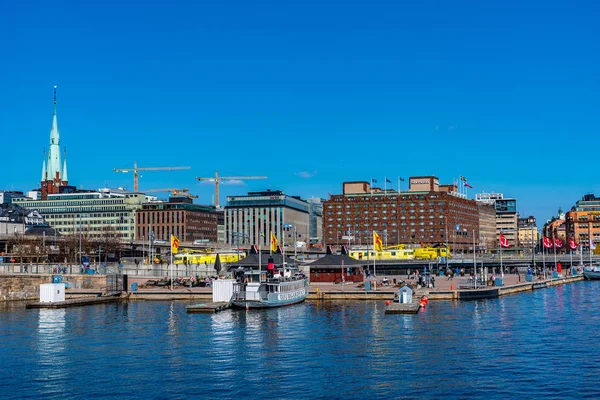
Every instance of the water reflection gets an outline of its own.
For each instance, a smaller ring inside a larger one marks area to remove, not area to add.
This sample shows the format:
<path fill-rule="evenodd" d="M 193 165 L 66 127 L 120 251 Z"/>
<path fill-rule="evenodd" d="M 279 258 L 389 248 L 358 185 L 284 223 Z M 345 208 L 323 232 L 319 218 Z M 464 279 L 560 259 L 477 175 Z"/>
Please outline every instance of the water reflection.
<path fill-rule="evenodd" d="M 184 302 L 141 302 L 62 310 L 3 309 L 1 351 L 12 356 L 3 361 L 4 374 L 0 374 L 0 385 L 12 388 L 9 397 L 102 398 L 174 398 L 191 395 L 206 398 L 353 398 L 366 396 L 381 398 L 481 398 L 490 397 L 519 398 L 524 393 L 534 393 L 536 397 L 596 397 L 600 379 L 595 371 L 600 360 L 600 349 L 593 345 L 600 339 L 600 315 L 596 311 L 600 285 L 583 283 L 564 286 L 561 290 L 550 288 L 497 299 L 463 302 L 430 302 L 425 312 L 414 315 L 385 315 L 383 302 L 307 302 L 289 307 L 266 310 L 231 310 L 213 314 L 187 314 Z M 570 369 L 561 374 L 561 365 Z"/>
<path fill-rule="evenodd" d="M 51 396 L 64 390 L 65 380 L 68 375 L 69 362 L 68 345 L 68 336 L 66 332 L 66 309 L 37 309 L 38 317 L 37 339 L 34 341 L 37 352 L 37 361 L 34 367 L 36 371 L 35 375 L 39 381 L 40 386 L 40 391 L 46 395 Z"/>

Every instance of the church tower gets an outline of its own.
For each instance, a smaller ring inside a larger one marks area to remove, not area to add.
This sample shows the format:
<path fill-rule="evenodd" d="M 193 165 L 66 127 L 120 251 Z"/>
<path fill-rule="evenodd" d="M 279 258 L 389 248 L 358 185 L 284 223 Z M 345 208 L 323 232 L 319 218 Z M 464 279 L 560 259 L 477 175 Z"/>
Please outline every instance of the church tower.
<path fill-rule="evenodd" d="M 49 194 L 54 194 L 59 193 L 59 188 L 68 185 L 66 160 L 65 158 L 63 169 L 61 169 L 60 140 L 60 136 L 57 121 L 56 106 L 57 102 L 56 97 L 56 92 L 57 86 L 54 86 L 54 106 L 52 124 L 50 135 L 50 143 L 47 158 L 44 154 L 41 185 L 42 199 L 46 200 Z"/>

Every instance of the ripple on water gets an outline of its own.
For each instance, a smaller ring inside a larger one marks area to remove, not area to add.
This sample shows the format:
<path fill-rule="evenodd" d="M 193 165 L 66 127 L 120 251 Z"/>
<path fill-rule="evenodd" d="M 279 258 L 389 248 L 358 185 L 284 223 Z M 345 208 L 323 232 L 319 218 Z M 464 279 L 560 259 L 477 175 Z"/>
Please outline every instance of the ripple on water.
<path fill-rule="evenodd" d="M 583 282 L 490 300 L 466 302 L 431 302 L 425 311 L 417 315 L 385 316 L 383 302 L 309 302 L 285 308 L 255 311 L 231 310 L 212 315 L 186 314 L 185 302 L 137 302 L 58 310 L 28 310 L 12 305 L 0 305 L 2 317 L 0 351 L 4 356 L 0 385 L 11 390 L 3 393 L 5 398 L 167 398 L 193 395 L 205 397 L 332 398 L 424 398 L 559 398 L 600 397 L 597 367 L 600 361 L 599 331 L 600 316 L 597 311 L 600 283 Z"/>

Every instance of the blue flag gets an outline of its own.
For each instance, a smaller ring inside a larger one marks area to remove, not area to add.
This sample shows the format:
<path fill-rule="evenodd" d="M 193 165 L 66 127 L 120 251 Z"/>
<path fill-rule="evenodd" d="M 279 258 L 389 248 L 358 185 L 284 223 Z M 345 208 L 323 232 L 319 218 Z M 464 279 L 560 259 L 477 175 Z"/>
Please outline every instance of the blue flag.
<path fill-rule="evenodd" d="M 373 183 L 377 183 L 377 180 L 373 178 L 371 178 L 371 180 Z"/>
<path fill-rule="evenodd" d="M 391 181 L 389 179 L 385 178 L 385 179 L 387 183 L 391 183 Z"/>

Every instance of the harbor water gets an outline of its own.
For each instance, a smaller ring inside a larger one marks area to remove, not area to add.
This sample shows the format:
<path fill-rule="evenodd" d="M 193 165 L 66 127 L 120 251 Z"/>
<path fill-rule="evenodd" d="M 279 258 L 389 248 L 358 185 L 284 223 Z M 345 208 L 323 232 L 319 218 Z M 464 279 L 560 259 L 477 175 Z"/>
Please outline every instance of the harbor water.
<path fill-rule="evenodd" d="M 0 354 L 2 369 L 0 384 L 3 399 L 38 398 L 259 398 L 476 398 L 600 398 L 600 392 L 600 314 L 599 310 L 600 282 L 579 282 L 494 299 L 468 302 L 430 302 L 425 310 L 416 315 L 384 315 L 384 302 L 308 302 L 288 307 L 265 310 L 229 310 L 215 314 L 186 314 L 186 302 L 133 302 L 64 309 L 44 309 L 26 310 L 23 303 L 0 304 Z"/>

